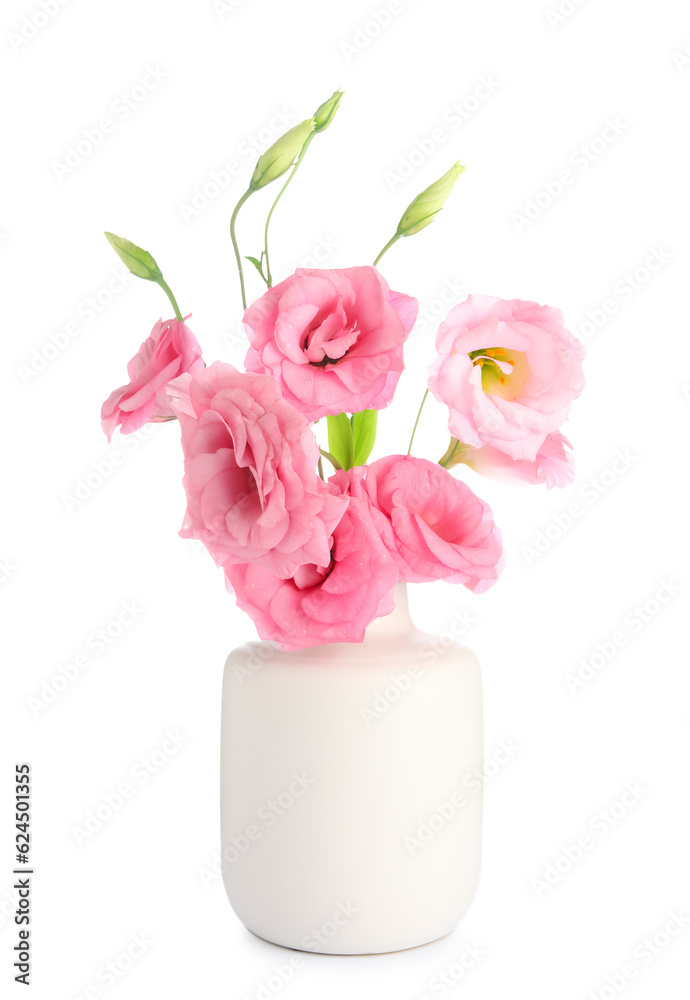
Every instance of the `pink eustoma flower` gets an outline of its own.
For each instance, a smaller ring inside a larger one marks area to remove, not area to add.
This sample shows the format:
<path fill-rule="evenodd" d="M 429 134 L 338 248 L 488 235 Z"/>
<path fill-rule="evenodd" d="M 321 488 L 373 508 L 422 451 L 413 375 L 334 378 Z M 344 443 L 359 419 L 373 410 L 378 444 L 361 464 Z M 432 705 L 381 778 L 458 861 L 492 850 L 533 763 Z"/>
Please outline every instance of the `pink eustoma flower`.
<path fill-rule="evenodd" d="M 367 627 L 374 618 L 388 614 L 393 610 L 393 591 L 398 578 L 397 564 L 382 541 L 373 519 L 371 505 L 358 486 L 364 469 L 356 469 L 331 477 L 328 487 L 335 497 L 348 496 L 347 509 L 333 531 L 329 560 L 319 563 L 301 566 L 290 579 L 280 579 L 261 565 L 230 565 L 225 569 L 228 588 L 235 594 L 237 603 L 254 621 L 261 638 L 276 641 L 283 649 L 293 650 L 331 642 L 362 642 Z"/>
<path fill-rule="evenodd" d="M 245 361 L 248 370 L 272 375 L 279 381 L 283 395 L 311 421 L 343 412 L 355 413 L 365 409 L 382 409 L 390 403 L 403 367 L 403 344 L 416 319 L 418 304 L 416 299 L 391 290 L 378 270 L 370 265 L 341 269 L 297 269 L 295 273 L 267 291 L 246 310 L 243 320 L 251 346 Z"/>
<path fill-rule="evenodd" d="M 564 328 L 562 312 L 554 308 L 516 299 L 508 301 L 486 296 L 470 295 L 466 301 L 453 308 L 439 328 L 436 340 L 438 355 L 430 370 L 429 387 L 434 396 L 449 407 L 449 430 L 460 442 L 477 448 L 487 444 L 516 460 L 535 461 L 548 435 L 558 429 L 568 416 L 572 401 L 580 394 L 584 385 L 582 366 L 584 347 Z"/>
<path fill-rule="evenodd" d="M 318 448 L 308 421 L 281 396 L 277 382 L 269 376 L 238 372 L 232 365 L 216 362 L 195 376 L 182 376 L 169 387 L 169 396 L 180 422 L 185 465 L 184 483 L 187 499 L 187 510 L 181 535 L 200 540 L 223 569 L 234 562 L 257 563 L 279 577 L 288 577 L 304 563 L 327 564 L 330 559 L 330 537 L 348 505 L 346 498 L 334 495 L 317 475 Z"/>
<path fill-rule="evenodd" d="M 476 448 L 469 446 L 459 446 L 458 461 L 467 465 L 475 471 L 487 477 L 534 485 L 545 484 L 548 489 L 566 487 L 574 481 L 574 466 L 571 443 L 561 432 L 553 432 L 547 435 L 534 460 L 513 460 L 503 452 L 489 445 Z"/>
<path fill-rule="evenodd" d="M 201 348 L 191 330 L 180 320 L 172 319 L 165 321 L 159 320 L 134 357 L 129 361 L 127 369 L 130 380 L 128 384 L 113 391 L 102 407 L 101 416 L 102 427 L 110 442 L 114 430 L 119 425 L 122 433 L 132 433 L 147 423 L 174 419 L 175 415 L 170 405 L 165 386 L 172 380 L 186 372 L 194 374 L 204 368 Z"/>
<path fill-rule="evenodd" d="M 407 582 L 424 582 L 439 580 L 462 584 L 478 593 L 487 590 L 496 580 L 502 564 L 501 538 L 489 507 L 474 494 L 470 488 L 438 464 L 408 455 L 393 455 L 374 461 L 367 471 L 364 487 L 374 506 L 385 516 L 392 530 L 393 543 L 391 549 L 398 563 L 400 579 Z M 388 536 L 383 536 L 389 546 Z"/>

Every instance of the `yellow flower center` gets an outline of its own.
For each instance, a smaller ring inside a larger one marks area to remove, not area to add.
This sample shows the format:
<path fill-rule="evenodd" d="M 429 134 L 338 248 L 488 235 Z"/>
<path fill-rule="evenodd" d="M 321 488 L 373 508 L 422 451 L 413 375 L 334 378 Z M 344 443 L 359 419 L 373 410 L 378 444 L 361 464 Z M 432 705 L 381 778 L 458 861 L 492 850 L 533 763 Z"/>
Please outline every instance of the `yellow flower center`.
<path fill-rule="evenodd" d="M 531 374 L 525 353 L 501 348 L 489 348 L 471 352 L 469 356 L 473 363 L 481 368 L 482 385 L 485 393 L 497 396 L 512 401 L 523 395 L 525 386 Z"/>

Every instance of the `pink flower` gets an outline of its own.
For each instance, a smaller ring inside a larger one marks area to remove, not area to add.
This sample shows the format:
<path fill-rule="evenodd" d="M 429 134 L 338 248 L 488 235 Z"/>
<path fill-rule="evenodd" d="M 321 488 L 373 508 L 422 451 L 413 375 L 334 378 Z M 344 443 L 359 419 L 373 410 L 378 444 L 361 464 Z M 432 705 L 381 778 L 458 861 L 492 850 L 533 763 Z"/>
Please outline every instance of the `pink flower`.
<path fill-rule="evenodd" d="M 231 564 L 226 569 L 227 586 L 234 592 L 238 605 L 254 620 L 260 637 L 278 642 L 283 649 L 293 650 L 330 642 L 362 642 L 367 627 L 374 618 L 388 614 L 393 610 L 393 590 L 398 578 L 397 566 L 380 537 L 373 520 L 371 506 L 359 488 L 362 468 L 335 475 L 327 486 L 334 496 L 349 492 L 353 482 L 355 487 L 349 498 L 347 509 L 333 531 L 330 558 L 320 563 L 301 566 L 290 579 L 280 579 L 262 566 Z"/>
<path fill-rule="evenodd" d="M 418 304 L 416 299 L 391 291 L 382 275 L 372 265 L 341 269 L 298 269 L 294 274 L 270 289 L 246 310 L 243 319 L 251 345 L 244 363 L 248 370 L 270 374 L 279 380 L 284 397 L 312 421 L 331 414 L 383 408 L 389 404 L 403 368 L 403 344 L 416 319 Z"/>
<path fill-rule="evenodd" d="M 430 370 L 429 387 L 434 396 L 450 408 L 449 431 L 461 442 L 477 448 L 487 444 L 517 460 L 534 461 L 548 434 L 557 430 L 567 417 L 572 402 L 580 393 L 584 385 L 582 366 L 584 347 L 563 326 L 563 318 L 560 310 L 520 300 L 507 301 L 487 296 L 470 295 L 466 301 L 453 308 L 439 328 L 436 340 L 438 355 Z"/>
<path fill-rule="evenodd" d="M 432 462 L 410 456 L 394 455 L 377 460 L 368 468 L 364 487 L 374 505 L 389 520 L 393 536 L 392 552 L 397 560 L 401 579 L 408 582 L 422 582 L 441 580 L 462 584 L 478 593 L 487 590 L 496 580 L 502 564 L 502 552 L 500 534 L 495 526 L 490 508 L 473 493 L 467 485 L 455 479 L 447 470 Z"/>
<path fill-rule="evenodd" d="M 545 484 L 548 489 L 556 487 L 562 488 L 571 484 L 574 477 L 574 464 L 571 452 L 572 446 L 567 438 L 561 432 L 553 432 L 548 435 L 539 450 L 535 460 L 513 460 L 503 452 L 489 445 L 476 449 L 469 446 L 459 446 L 457 461 L 466 464 L 480 474 L 492 478 L 511 480 L 531 484 Z"/>
<path fill-rule="evenodd" d="M 187 498 L 187 510 L 181 536 L 200 540 L 223 569 L 233 562 L 258 563 L 280 577 L 288 577 L 303 563 L 329 564 L 331 544 L 330 536 L 347 507 L 347 499 L 334 495 L 317 475 L 318 448 L 307 420 L 281 397 L 277 382 L 268 376 L 240 372 L 231 366 L 218 361 L 194 376 L 184 375 L 169 388 L 170 400 L 179 418 L 185 462 L 184 486 Z"/>
<path fill-rule="evenodd" d="M 120 425 L 122 433 L 132 433 L 147 423 L 174 419 L 175 414 L 171 408 L 165 391 L 167 383 L 186 372 L 195 373 L 203 369 L 204 365 L 200 346 L 192 332 L 182 321 L 172 319 L 164 322 L 160 320 L 155 324 L 148 339 L 142 344 L 137 353 L 129 362 L 127 368 L 130 382 L 114 391 L 103 405 L 101 413 L 102 426 L 109 442 L 116 427 Z"/>

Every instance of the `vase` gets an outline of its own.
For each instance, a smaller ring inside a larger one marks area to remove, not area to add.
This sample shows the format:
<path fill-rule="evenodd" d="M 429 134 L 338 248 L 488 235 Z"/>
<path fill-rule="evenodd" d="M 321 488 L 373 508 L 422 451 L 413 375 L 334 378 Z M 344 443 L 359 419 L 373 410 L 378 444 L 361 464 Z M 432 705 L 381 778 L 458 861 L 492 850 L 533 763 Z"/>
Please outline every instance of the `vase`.
<path fill-rule="evenodd" d="M 455 641 L 450 632 L 437 637 L 417 630 L 410 618 L 405 584 L 396 585 L 394 612 L 371 623 L 362 642 L 329 644 L 289 653 L 268 642 L 249 642 L 230 653 L 224 672 L 221 753 L 221 855 L 225 888 L 236 915 L 252 933 L 272 943 L 297 950 L 342 955 L 387 953 L 435 941 L 455 928 L 470 903 L 479 874 L 481 848 L 483 743 L 481 674 L 475 654 Z"/>

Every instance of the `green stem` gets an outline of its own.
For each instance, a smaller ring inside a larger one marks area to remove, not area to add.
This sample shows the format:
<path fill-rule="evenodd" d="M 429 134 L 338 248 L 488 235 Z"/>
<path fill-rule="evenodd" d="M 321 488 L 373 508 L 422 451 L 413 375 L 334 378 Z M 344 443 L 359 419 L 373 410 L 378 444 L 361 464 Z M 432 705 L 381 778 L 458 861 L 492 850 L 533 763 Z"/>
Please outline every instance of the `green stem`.
<path fill-rule="evenodd" d="M 428 395 L 429 391 L 428 388 L 424 394 L 417 416 L 413 429 L 409 445 L 407 454 L 410 454 L 415 435 L 422 411 Z"/>
<path fill-rule="evenodd" d="M 319 455 L 318 464 L 318 473 L 321 479 L 325 480 L 324 472 L 323 468 L 322 457 L 323 456 Z"/>
<path fill-rule="evenodd" d="M 312 140 L 317 133 L 312 131 L 308 136 L 304 144 L 301 149 L 293 168 L 271 207 L 266 220 L 264 238 L 264 254 L 266 262 L 266 282 L 268 287 L 271 287 L 272 281 L 270 266 L 268 244 L 268 232 L 271 219 L 274 211 L 279 201 L 295 174 Z"/>
<path fill-rule="evenodd" d="M 331 453 L 321 448 L 319 448 L 320 454 L 328 460 L 336 471 L 341 471 L 342 467 Z"/>
<path fill-rule="evenodd" d="M 230 223 L 230 234 L 235 254 L 239 275 L 242 300 L 243 307 L 246 311 L 247 305 L 243 273 L 242 261 L 239 250 L 235 233 L 235 223 L 240 209 L 254 191 L 250 186 L 240 199 L 234 209 Z"/>
<path fill-rule="evenodd" d="M 174 310 L 175 316 L 179 321 L 183 321 L 183 318 L 175 298 L 171 290 L 161 275 L 161 277 L 157 279 L 157 282 L 166 294 Z"/>
<path fill-rule="evenodd" d="M 373 262 L 373 266 L 376 266 L 380 260 L 390 247 L 392 247 L 397 240 L 401 237 L 402 234 L 396 232 L 396 233 L 388 242 L 383 248 Z"/>

